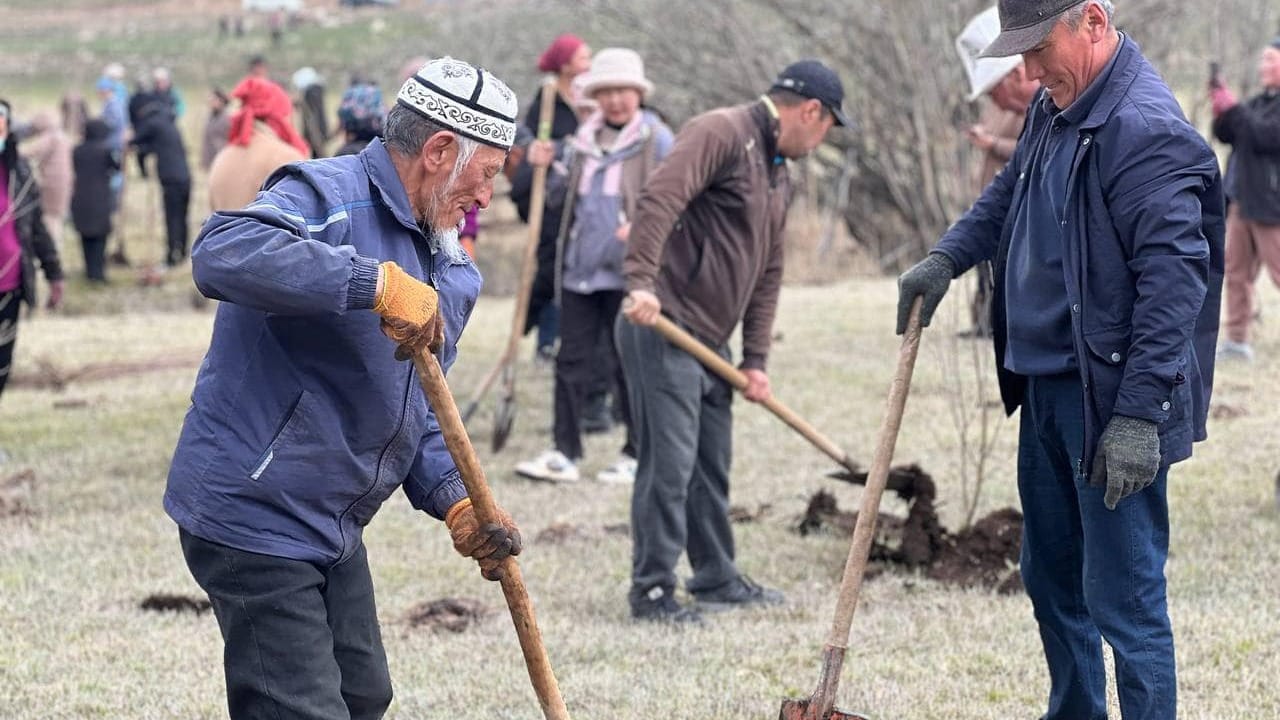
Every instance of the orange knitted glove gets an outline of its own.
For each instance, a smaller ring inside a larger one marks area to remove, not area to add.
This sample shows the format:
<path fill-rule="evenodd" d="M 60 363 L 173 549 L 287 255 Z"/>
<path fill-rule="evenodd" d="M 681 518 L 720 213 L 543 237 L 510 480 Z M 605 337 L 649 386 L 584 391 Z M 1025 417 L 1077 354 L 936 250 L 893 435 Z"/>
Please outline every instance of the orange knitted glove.
<path fill-rule="evenodd" d="M 503 561 L 509 556 L 518 555 L 522 549 L 522 542 L 519 530 L 510 516 L 498 507 L 498 522 L 480 526 L 469 498 L 464 498 L 452 506 L 446 514 L 445 522 L 450 531 L 455 550 L 465 557 L 470 557 L 476 560 L 480 567 L 482 576 L 490 580 L 500 580 L 504 577 Z"/>
<path fill-rule="evenodd" d="M 432 287 L 408 274 L 394 262 L 388 261 L 380 265 L 381 289 L 376 299 L 374 309 L 383 319 L 380 327 L 384 333 L 398 345 L 396 358 L 405 361 L 425 347 L 436 353 L 444 345 L 444 324 L 438 313 L 438 295 Z"/>

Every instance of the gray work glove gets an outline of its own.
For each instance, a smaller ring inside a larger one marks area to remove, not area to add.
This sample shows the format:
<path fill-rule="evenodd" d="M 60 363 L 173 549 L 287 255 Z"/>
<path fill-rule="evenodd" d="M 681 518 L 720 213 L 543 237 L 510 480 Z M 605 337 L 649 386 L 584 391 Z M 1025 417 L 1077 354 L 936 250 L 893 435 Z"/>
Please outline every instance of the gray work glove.
<path fill-rule="evenodd" d="M 1160 447 L 1157 424 L 1148 420 L 1116 415 L 1109 421 L 1100 439 L 1098 448 L 1093 461 L 1091 483 L 1096 486 L 1106 485 L 1104 503 L 1109 510 L 1114 510 L 1120 500 L 1143 489 L 1152 483 L 1160 468 Z"/>
<path fill-rule="evenodd" d="M 896 334 L 903 335 L 907 328 L 911 307 L 916 296 L 924 296 L 920 316 L 921 327 L 928 327 L 934 313 L 948 289 L 956 268 L 950 259 L 940 253 L 932 253 L 898 277 L 899 295 Z"/>

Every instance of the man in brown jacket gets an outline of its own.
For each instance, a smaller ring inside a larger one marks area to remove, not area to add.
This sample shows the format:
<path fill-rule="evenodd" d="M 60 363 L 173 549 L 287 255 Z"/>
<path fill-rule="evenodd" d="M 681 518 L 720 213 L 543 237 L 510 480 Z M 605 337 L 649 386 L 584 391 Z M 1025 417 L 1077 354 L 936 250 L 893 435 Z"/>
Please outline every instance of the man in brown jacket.
<path fill-rule="evenodd" d="M 638 462 L 632 501 L 633 571 L 629 602 L 634 618 L 680 622 L 700 621 L 698 610 L 681 606 L 675 599 L 675 564 L 686 550 L 694 573 L 686 587 L 704 610 L 783 602 L 783 594 L 753 582 L 736 568 L 733 536 L 727 512 L 731 443 L 731 387 L 688 354 L 669 344 L 651 327 L 661 313 L 728 358 L 728 340 L 740 321 L 743 328 L 743 371 L 750 381 L 743 395 L 756 402 L 771 395 L 766 365 L 783 267 L 783 233 L 792 191 L 785 159 L 803 157 L 818 146 L 832 126 L 849 124 L 842 111 L 843 87 L 835 73 L 815 60 L 797 62 L 784 69 L 767 94 L 753 103 L 713 110 L 690 120 L 677 136 L 671 152 L 647 182 L 633 219 L 624 271 L 629 302 L 616 333 L 630 398 Z"/>

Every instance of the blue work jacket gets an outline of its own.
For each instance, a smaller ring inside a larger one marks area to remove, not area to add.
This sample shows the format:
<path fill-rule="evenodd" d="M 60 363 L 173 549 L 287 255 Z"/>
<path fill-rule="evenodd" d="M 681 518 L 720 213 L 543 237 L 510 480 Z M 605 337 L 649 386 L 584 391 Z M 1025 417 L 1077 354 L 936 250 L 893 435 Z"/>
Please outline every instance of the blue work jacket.
<path fill-rule="evenodd" d="M 1099 436 L 1114 413 L 1158 423 L 1162 463 L 1167 465 L 1190 457 L 1193 442 L 1205 439 L 1223 276 L 1224 204 L 1221 174 L 1215 154 L 1185 118 L 1174 96 L 1131 38 L 1124 36 L 1106 86 L 1077 132 L 1075 152 L 1066 187 L 1062 226 L 1063 266 L 1074 350 L 1084 393 L 1086 439 L 1080 471 L 1087 475 Z M 1008 414 L 1021 405 L 1026 379 L 1004 369 L 1006 334 L 1005 274 L 1014 218 L 1026 197 L 1031 151 L 1051 126 L 1043 90 L 1028 108 L 1026 125 L 1012 158 L 966 214 L 946 232 L 934 251 L 949 257 L 960 273 L 982 260 L 994 259 L 993 330 L 1000 389 Z"/>
<path fill-rule="evenodd" d="M 482 278 L 471 263 L 434 252 L 415 221 L 407 196 L 384 145 L 376 139 L 359 155 L 291 164 L 276 172 L 246 209 L 215 213 L 203 228 L 192 253 L 193 280 L 206 296 L 220 300 L 210 347 L 201 367 L 170 469 L 163 506 L 176 523 L 195 536 L 242 550 L 324 564 L 342 561 L 360 546 L 362 530 L 384 501 L 401 485 L 414 506 L 439 519 L 466 492 L 411 364 L 394 360 L 394 343 L 382 334 L 373 306 L 378 263 L 389 260 L 437 287 L 447 336 L 441 363 L 447 370 L 456 357 L 456 344 L 478 296 Z"/>

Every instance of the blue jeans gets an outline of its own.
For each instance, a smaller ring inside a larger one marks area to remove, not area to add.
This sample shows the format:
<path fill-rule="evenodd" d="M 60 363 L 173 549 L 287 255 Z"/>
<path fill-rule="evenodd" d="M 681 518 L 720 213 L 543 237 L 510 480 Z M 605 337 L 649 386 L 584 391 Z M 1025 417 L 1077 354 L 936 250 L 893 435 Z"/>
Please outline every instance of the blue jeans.
<path fill-rule="evenodd" d="M 1018 485 L 1025 518 L 1021 560 L 1023 579 L 1038 622 L 1051 682 L 1049 705 L 1044 720 L 1103 720 L 1107 718 L 1102 639 L 1113 648 L 1118 695 L 1123 720 L 1171 720 L 1176 717 L 1176 678 L 1173 639 L 1167 608 L 1164 568 L 1168 552 L 1167 467 L 1161 469 L 1151 486 L 1121 501 L 1113 512 L 1103 505 L 1105 488 L 1090 485 L 1083 471 L 1083 392 L 1080 378 L 1074 373 L 1030 378 L 1022 407 L 1018 459 Z"/>

